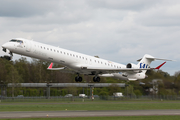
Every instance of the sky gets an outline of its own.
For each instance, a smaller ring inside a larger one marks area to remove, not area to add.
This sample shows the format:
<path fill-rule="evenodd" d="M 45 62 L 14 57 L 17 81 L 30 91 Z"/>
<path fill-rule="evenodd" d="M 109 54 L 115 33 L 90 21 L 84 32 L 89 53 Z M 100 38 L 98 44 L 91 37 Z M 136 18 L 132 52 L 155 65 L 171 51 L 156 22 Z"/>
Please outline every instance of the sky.
<path fill-rule="evenodd" d="M 32 0 L 28 1 L 20 0 L 0 0 L 0 45 L 8 41 L 13 38 L 24 38 L 52 45 L 58 46 L 62 48 L 67 49 L 86 54 L 99 57 L 105 59 L 124 64 L 132 63 L 137 64 L 137 60 L 141 58 L 146 54 L 149 54 L 155 57 L 176 60 L 174 61 L 169 61 L 160 69 L 172 75 L 173 75 L 180 70 L 180 53 L 179 49 L 180 41 L 180 0 L 37 0 Z M 154 61 L 150 66 L 154 68 L 165 61 Z M 19 59 L 22 56 L 14 54 L 13 60 Z M 0 56 L 9 55 L 1 50 L 0 51 Z"/>

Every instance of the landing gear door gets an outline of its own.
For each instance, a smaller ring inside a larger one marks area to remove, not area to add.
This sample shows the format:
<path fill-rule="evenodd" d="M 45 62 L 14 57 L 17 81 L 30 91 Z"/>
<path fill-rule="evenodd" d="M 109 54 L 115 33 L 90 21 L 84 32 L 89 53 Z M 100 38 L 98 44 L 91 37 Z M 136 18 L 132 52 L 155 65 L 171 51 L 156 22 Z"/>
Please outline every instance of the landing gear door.
<path fill-rule="evenodd" d="M 27 52 L 31 52 L 31 41 L 26 41 L 26 50 Z"/>

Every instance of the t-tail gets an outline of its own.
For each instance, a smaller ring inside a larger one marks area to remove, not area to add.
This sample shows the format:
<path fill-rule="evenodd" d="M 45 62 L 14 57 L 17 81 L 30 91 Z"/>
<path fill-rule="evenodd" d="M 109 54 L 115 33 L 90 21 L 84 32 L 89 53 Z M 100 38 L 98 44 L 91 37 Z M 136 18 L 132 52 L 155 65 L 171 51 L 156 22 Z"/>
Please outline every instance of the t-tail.
<path fill-rule="evenodd" d="M 152 61 L 159 60 L 167 61 L 171 61 L 173 60 L 166 59 L 156 58 L 150 55 L 146 54 L 145 54 L 142 59 L 137 60 L 140 62 L 136 65 L 140 67 L 138 68 L 143 68 L 141 69 L 146 68 L 150 68 L 150 65 Z M 166 63 L 164 61 L 164 63 L 157 67 L 155 68 L 158 69 L 163 65 Z M 147 70 L 142 70 L 142 73 L 146 73 Z"/>

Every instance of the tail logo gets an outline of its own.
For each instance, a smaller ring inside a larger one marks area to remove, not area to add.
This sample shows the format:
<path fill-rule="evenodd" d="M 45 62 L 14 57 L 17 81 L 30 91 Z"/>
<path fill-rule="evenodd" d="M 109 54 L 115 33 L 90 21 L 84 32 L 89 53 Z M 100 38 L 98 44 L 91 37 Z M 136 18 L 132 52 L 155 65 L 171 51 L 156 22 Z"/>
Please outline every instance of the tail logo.
<path fill-rule="evenodd" d="M 148 64 L 140 63 L 140 68 L 148 68 L 149 65 Z"/>

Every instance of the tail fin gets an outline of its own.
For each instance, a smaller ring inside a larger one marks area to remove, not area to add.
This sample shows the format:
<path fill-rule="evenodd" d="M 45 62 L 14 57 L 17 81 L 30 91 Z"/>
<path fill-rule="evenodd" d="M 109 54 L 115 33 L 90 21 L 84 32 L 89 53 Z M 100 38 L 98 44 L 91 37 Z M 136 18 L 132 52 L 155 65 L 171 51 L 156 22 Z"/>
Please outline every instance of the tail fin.
<path fill-rule="evenodd" d="M 140 67 L 138 68 L 150 68 L 150 65 L 152 61 L 158 60 L 171 61 L 173 60 L 164 59 L 158 58 L 156 58 L 150 55 L 146 54 L 145 54 L 142 59 L 137 60 L 140 61 L 137 65 Z M 142 70 L 142 72 L 146 73 L 147 70 Z"/>

